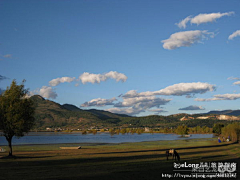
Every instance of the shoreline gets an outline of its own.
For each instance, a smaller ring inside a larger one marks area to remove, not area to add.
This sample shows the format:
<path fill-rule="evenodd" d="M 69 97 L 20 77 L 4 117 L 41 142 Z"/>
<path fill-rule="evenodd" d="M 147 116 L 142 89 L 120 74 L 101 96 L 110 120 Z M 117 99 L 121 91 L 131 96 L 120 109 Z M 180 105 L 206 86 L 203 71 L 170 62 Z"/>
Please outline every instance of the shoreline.
<path fill-rule="evenodd" d="M 146 141 L 134 142 L 130 142 L 112 143 L 96 142 L 92 142 L 74 143 L 58 143 L 40 144 L 12 144 L 13 147 L 28 146 L 56 146 L 61 145 L 78 146 L 84 146 L 82 145 L 89 146 L 94 146 L 111 145 L 120 145 L 124 144 L 141 143 L 158 143 L 156 142 L 162 143 L 166 142 L 183 141 L 187 142 L 196 141 L 194 142 L 201 141 L 216 141 L 217 143 L 217 138 L 216 140 L 213 136 L 212 138 L 194 138 L 190 139 L 186 138 L 187 139 L 168 140 L 160 140 Z M 0 143 L 0 147 L 8 147 L 8 145 L 1 145 Z"/>

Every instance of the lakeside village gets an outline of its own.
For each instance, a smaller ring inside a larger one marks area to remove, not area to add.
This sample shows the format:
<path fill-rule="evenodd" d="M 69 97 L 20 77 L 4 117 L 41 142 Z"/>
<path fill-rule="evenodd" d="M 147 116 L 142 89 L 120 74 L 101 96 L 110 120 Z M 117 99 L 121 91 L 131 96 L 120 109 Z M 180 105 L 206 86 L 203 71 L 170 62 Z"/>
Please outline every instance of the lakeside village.
<path fill-rule="evenodd" d="M 240 128 L 240 124 L 236 118 L 229 116 L 223 115 L 219 115 L 219 120 L 227 120 L 225 119 L 231 117 L 230 122 L 231 120 L 231 123 L 226 125 L 227 124 L 219 123 L 215 123 L 211 129 L 211 127 L 203 126 L 189 127 L 186 125 L 180 125 L 176 127 L 154 128 L 147 127 L 131 128 L 100 128 L 93 126 L 87 129 L 64 129 L 59 127 L 57 128 L 46 128 L 46 131 L 57 132 L 79 132 L 83 134 L 81 135 L 91 134 L 104 133 L 109 133 L 112 135 L 125 134 L 129 134 L 156 133 L 173 133 L 178 134 L 184 137 L 188 137 L 192 136 L 189 134 L 213 134 L 218 137 L 218 142 L 234 140 L 234 141 L 238 141 L 240 135 L 239 133 Z M 194 118 L 184 116 L 184 117 L 179 120 L 181 121 L 185 121 Z M 200 117 L 197 117 L 197 119 L 207 119 L 213 116 L 208 116 L 202 117 L 204 116 Z"/>
<path fill-rule="evenodd" d="M 138 132 L 145 133 L 176 133 L 177 129 L 180 129 L 184 127 L 184 126 L 172 127 L 158 128 L 142 127 L 138 127 L 128 128 L 132 126 L 132 124 L 129 124 L 129 127 L 125 128 L 119 127 L 121 128 L 106 128 L 102 127 L 92 126 L 86 129 L 86 128 L 71 128 L 51 127 L 46 127 L 46 129 L 40 131 L 57 132 L 71 132 L 76 131 L 80 132 L 87 131 L 88 133 L 97 132 L 109 132 L 113 130 L 119 131 L 125 133 L 129 133 L 134 132 L 134 133 Z M 203 116 L 195 117 L 188 115 L 186 115 L 179 119 L 180 121 L 197 120 L 215 119 L 218 120 L 229 121 L 233 122 L 234 121 L 240 121 L 240 117 L 227 115 L 215 115 Z M 192 134 L 197 133 L 214 133 L 214 129 L 206 126 L 189 127 L 185 126 L 185 128 L 187 128 L 187 131 Z M 224 126 L 225 125 L 221 126 L 224 127 Z"/>

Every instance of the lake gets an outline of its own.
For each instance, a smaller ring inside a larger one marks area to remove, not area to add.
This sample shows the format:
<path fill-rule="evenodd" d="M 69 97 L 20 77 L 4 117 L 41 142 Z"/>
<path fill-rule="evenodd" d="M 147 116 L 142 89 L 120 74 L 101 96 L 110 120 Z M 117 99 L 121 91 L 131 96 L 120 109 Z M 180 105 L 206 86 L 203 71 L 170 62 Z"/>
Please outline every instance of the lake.
<path fill-rule="evenodd" d="M 168 140 L 193 139 L 196 138 L 212 138 L 214 134 L 192 134 L 191 137 L 184 138 L 179 135 L 173 134 L 154 133 L 154 134 L 149 133 L 135 134 L 124 134 L 114 135 L 112 136 L 108 133 L 99 133 L 95 135 L 91 134 L 83 135 L 80 133 L 68 133 L 40 132 L 32 132 L 27 135 L 18 139 L 18 138 L 14 137 L 12 141 L 13 146 L 14 145 L 39 144 L 50 144 L 71 143 L 114 143 L 135 142 L 151 141 Z M 0 136 L 0 145 L 6 145 L 8 144 L 4 136 Z"/>

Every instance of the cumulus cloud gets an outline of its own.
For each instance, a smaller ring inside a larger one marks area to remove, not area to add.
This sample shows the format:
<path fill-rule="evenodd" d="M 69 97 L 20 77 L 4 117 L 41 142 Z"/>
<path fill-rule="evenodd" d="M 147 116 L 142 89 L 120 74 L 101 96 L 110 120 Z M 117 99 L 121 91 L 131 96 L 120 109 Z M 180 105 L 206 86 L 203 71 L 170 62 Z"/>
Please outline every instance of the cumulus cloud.
<path fill-rule="evenodd" d="M 164 105 L 171 101 L 171 99 L 166 99 L 153 96 L 147 96 L 143 97 L 135 97 L 131 98 L 127 97 L 123 97 L 123 102 L 116 103 L 114 106 L 116 108 L 109 109 L 110 112 L 116 112 L 122 114 L 135 115 L 148 110 L 151 108 L 155 107 L 159 107 L 162 105 Z M 124 107 L 129 107 L 127 108 L 122 108 Z"/>
<path fill-rule="evenodd" d="M 191 105 L 190 106 L 183 108 L 178 109 L 180 110 L 204 110 L 206 109 L 201 106 Z"/>
<path fill-rule="evenodd" d="M 115 71 L 110 71 L 110 72 L 102 74 L 93 74 L 86 72 L 79 76 L 79 79 L 83 84 L 88 83 L 92 83 L 92 84 L 96 83 L 100 83 L 102 81 L 106 81 L 108 79 L 114 79 L 118 82 L 119 81 L 125 82 L 127 80 L 127 76 L 121 73 L 119 73 Z"/>
<path fill-rule="evenodd" d="M 39 95 L 41 95 L 42 97 L 54 99 L 58 96 L 57 95 L 55 91 L 54 91 L 52 87 L 44 86 L 39 90 Z"/>
<path fill-rule="evenodd" d="M 206 98 L 208 99 L 202 98 L 196 98 L 195 101 L 211 101 L 226 100 L 235 100 L 240 98 L 240 94 L 221 94 L 217 95 L 213 95 L 215 96 L 212 98 Z"/>
<path fill-rule="evenodd" d="M 153 96 L 149 97 L 142 97 L 128 98 L 124 98 L 122 102 L 115 103 L 113 102 L 118 100 L 116 98 L 108 99 L 102 99 L 100 98 L 91 100 L 91 101 L 83 103 L 81 106 L 82 107 L 99 106 L 114 105 L 114 108 L 107 109 L 107 111 L 109 111 L 115 113 L 133 115 L 135 115 L 141 112 L 145 112 L 148 109 L 154 107 L 159 107 L 160 105 L 164 105 L 170 101 L 172 100 L 170 99 L 166 99 L 160 98 Z"/>
<path fill-rule="evenodd" d="M 42 86 L 42 88 L 32 91 L 29 92 L 29 96 L 32 96 L 37 94 L 45 98 L 52 99 L 56 99 L 57 95 L 57 94 L 52 87 L 44 86 Z"/>
<path fill-rule="evenodd" d="M 167 99 L 160 97 L 156 97 L 159 95 L 165 95 L 180 96 L 184 95 L 188 96 L 192 96 L 195 94 L 201 94 L 205 93 L 209 91 L 214 91 L 216 88 L 216 86 L 211 84 L 199 82 L 196 82 L 192 83 L 181 83 L 172 85 L 158 91 L 151 91 L 143 92 L 139 93 L 135 90 L 128 91 L 126 94 L 120 96 L 122 99 L 122 101 L 114 102 L 116 100 L 115 98 L 109 99 L 111 100 L 98 98 L 99 99 L 94 99 L 81 105 L 82 107 L 97 106 L 113 105 L 114 107 L 106 110 L 115 113 L 131 115 L 136 115 L 142 112 L 146 112 L 146 111 L 158 113 L 165 112 L 167 112 L 160 109 L 150 109 L 153 108 L 160 108 L 160 106 L 165 105 L 171 101 L 171 99 Z"/>
<path fill-rule="evenodd" d="M 143 106 L 143 104 L 133 105 L 135 106 L 130 107 L 126 107 L 124 108 L 120 107 L 116 107 L 108 109 L 105 110 L 108 111 L 109 111 L 113 113 L 124 114 L 126 114 L 132 116 L 139 114 L 139 113 L 148 111 L 153 112 L 156 114 L 162 113 L 164 112 L 168 112 L 161 109 L 150 109 L 148 108 L 155 107 L 154 103 L 148 102 L 148 105 Z M 158 104 L 157 106 L 159 106 Z"/>
<path fill-rule="evenodd" d="M 49 84 L 51 86 L 56 86 L 60 84 L 61 83 L 67 82 L 71 82 L 75 80 L 75 77 L 71 78 L 72 77 L 60 77 L 62 78 L 57 78 L 50 81 Z"/>
<path fill-rule="evenodd" d="M 108 79 L 114 79 L 118 82 L 120 81 L 125 82 L 127 80 L 127 76 L 121 73 L 114 71 L 110 71 L 110 72 L 102 74 L 92 74 L 94 73 L 85 72 L 78 77 L 80 78 L 70 77 L 62 77 L 54 79 L 52 79 L 49 83 L 50 86 L 56 86 L 60 84 L 61 83 L 70 82 L 68 83 L 75 81 L 81 81 L 83 84 L 88 83 L 99 83 Z M 75 86 L 79 86 L 79 83 L 76 83 Z"/>
<path fill-rule="evenodd" d="M 124 114 L 132 116 L 132 115 L 136 115 L 142 112 L 145 112 L 145 110 L 140 108 L 131 107 L 127 108 L 113 108 L 107 109 L 105 110 L 113 113 L 122 114 Z"/>
<path fill-rule="evenodd" d="M 236 37 L 239 36 L 240 36 L 240 30 L 238 30 L 236 31 L 229 36 L 228 39 L 231 40 Z"/>
<path fill-rule="evenodd" d="M 159 107 L 160 105 L 164 105 L 170 101 L 171 101 L 171 99 L 157 98 L 159 97 L 151 96 L 147 96 L 145 97 L 141 97 L 125 98 L 124 97 L 123 102 L 120 102 L 114 105 L 116 107 L 129 107 L 133 106 L 137 108 L 142 108 L 147 109 L 153 107 Z"/>
<path fill-rule="evenodd" d="M 88 102 L 83 103 L 81 106 L 82 107 L 99 106 L 114 105 L 114 104 L 113 102 L 117 100 L 116 98 L 106 99 L 96 98 L 98 99 L 94 99 Z"/>
<path fill-rule="evenodd" d="M 189 95 L 199 94 L 203 94 L 209 91 L 214 91 L 216 88 L 216 86 L 208 83 L 196 82 L 192 82 L 194 83 L 181 83 L 172 85 L 158 91 L 150 91 L 138 93 L 137 92 L 136 90 L 132 90 L 126 93 L 126 94 L 122 96 L 126 98 L 135 97 L 149 96 L 158 95 L 167 95 L 180 96 L 185 95 L 189 97 Z"/>
<path fill-rule="evenodd" d="M 213 22 L 217 20 L 215 19 L 218 19 L 224 16 L 229 16 L 235 13 L 233 12 L 229 12 L 223 13 L 218 12 L 218 13 L 202 14 L 200 14 L 196 16 L 191 19 L 191 23 L 197 24 L 198 25 L 204 23 Z"/>
<path fill-rule="evenodd" d="M 175 84 L 171 86 L 166 87 L 166 88 L 159 91 L 157 91 L 154 93 L 161 95 L 171 95 L 180 96 L 184 95 L 199 94 L 203 94 L 209 91 L 214 91 L 216 88 L 216 86 L 208 83 L 196 82 L 192 82 L 194 83 L 183 83 Z"/>
<path fill-rule="evenodd" d="M 200 25 L 198 24 L 213 22 L 220 18 L 224 16 L 230 16 L 235 13 L 233 12 L 229 12 L 223 13 L 217 12 L 219 13 L 211 13 L 207 14 L 207 13 L 196 15 L 198 16 L 193 17 L 189 16 L 186 18 L 182 20 L 178 23 L 175 24 L 180 28 L 186 28 L 186 24 L 189 22 L 193 24 L 195 24 Z"/>
<path fill-rule="evenodd" d="M 193 45 L 194 44 L 201 43 L 203 39 L 208 39 L 208 37 L 214 38 L 214 34 L 213 32 L 209 32 L 206 30 L 195 30 L 193 31 L 188 31 L 178 32 L 171 35 L 169 39 L 164 40 L 160 41 L 163 43 L 163 48 L 166 49 L 172 50 L 175 49 L 182 47 L 188 47 Z"/>

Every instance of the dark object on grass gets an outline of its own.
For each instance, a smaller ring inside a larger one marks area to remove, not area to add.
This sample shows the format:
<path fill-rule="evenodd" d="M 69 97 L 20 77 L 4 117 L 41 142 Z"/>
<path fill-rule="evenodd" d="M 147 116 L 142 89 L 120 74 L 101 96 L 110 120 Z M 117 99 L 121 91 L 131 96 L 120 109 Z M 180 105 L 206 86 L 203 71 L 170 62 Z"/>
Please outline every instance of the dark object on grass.
<path fill-rule="evenodd" d="M 0 147 L 0 152 L 5 152 L 6 150 Z"/>
<path fill-rule="evenodd" d="M 167 161 L 168 159 L 169 158 L 167 157 L 172 156 L 172 160 L 173 159 L 180 161 L 180 157 L 176 150 L 172 149 L 168 150 L 166 152 Z"/>

